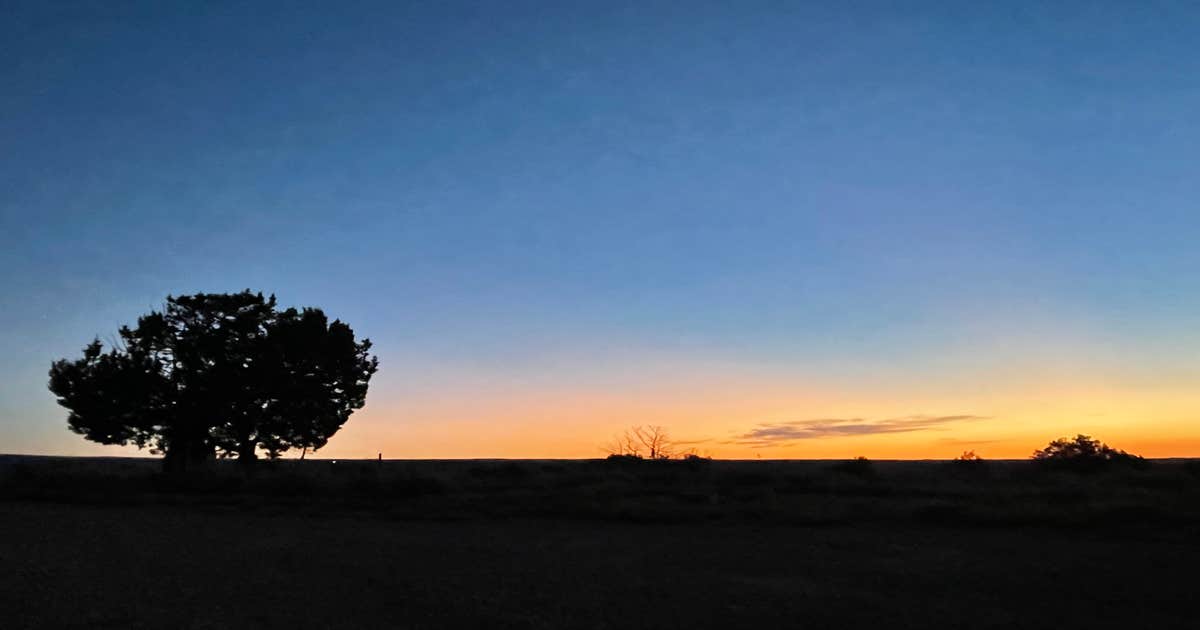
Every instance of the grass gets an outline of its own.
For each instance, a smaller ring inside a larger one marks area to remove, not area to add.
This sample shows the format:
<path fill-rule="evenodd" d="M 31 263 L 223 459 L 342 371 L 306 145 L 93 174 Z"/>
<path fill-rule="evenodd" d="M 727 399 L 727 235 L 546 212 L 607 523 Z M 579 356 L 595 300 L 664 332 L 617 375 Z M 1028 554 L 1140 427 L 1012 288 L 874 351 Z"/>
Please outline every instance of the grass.
<path fill-rule="evenodd" d="M 73 503 L 144 505 L 163 504 L 269 506 L 307 510 L 356 510 L 412 519 L 451 519 L 523 517 L 650 522 L 681 522 L 757 520 L 793 524 L 848 524 L 870 522 L 927 522 L 965 525 L 1099 526 L 1135 522 L 1200 523 L 1200 466 L 1185 460 L 1161 460 L 1145 468 L 1083 474 L 1042 468 L 1025 461 L 997 461 L 966 465 L 961 462 L 785 461 L 606 461 L 602 460 L 442 461 L 284 461 L 266 464 L 253 476 L 245 477 L 234 462 L 221 462 L 205 474 L 178 479 L 160 474 L 155 460 L 9 457 L 0 457 L 0 499 Z"/>
<path fill-rule="evenodd" d="M 160 476 L 153 460 L 0 457 L 0 616 L 6 628 L 402 627 L 407 628 L 714 628 L 759 626 L 873 628 L 1195 627 L 1190 601 L 1200 548 L 1194 544 L 1200 520 L 1200 476 L 1194 463 L 1155 461 L 1146 469 L 1083 475 L 1037 469 L 1026 462 L 994 462 L 966 468 L 947 462 L 730 462 L 692 463 L 573 461 L 283 462 L 245 480 L 231 464 L 183 484 Z"/>

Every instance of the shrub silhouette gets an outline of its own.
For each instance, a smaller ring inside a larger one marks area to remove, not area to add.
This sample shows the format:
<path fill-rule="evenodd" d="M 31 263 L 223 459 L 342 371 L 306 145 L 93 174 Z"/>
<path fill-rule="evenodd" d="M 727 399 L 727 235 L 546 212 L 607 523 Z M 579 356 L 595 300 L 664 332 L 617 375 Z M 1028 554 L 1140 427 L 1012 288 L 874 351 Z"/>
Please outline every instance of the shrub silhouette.
<path fill-rule="evenodd" d="M 875 470 L 873 462 L 864 456 L 859 456 L 853 459 L 837 463 L 832 468 L 834 471 L 860 477 L 869 477 L 875 475 Z"/>
<path fill-rule="evenodd" d="M 623 463 L 635 463 L 643 461 L 643 459 L 640 455 L 632 454 L 622 454 L 614 453 L 609 455 L 605 459 L 605 461 L 618 464 Z"/>
<path fill-rule="evenodd" d="M 1147 465 L 1144 458 L 1111 447 L 1087 435 L 1079 434 L 1073 438 L 1060 438 L 1052 441 L 1045 448 L 1035 451 L 1032 456 L 1035 463 L 1048 468 L 1081 472 L 1091 472 L 1119 467 L 1141 468 Z"/>
<path fill-rule="evenodd" d="M 972 450 L 967 450 L 954 460 L 954 461 L 966 463 L 980 463 L 984 461 L 982 457 L 977 454 Z"/>
<path fill-rule="evenodd" d="M 965 472 L 975 473 L 984 471 L 987 467 L 987 461 L 972 450 L 962 452 L 962 454 L 951 461 L 954 469 Z"/>

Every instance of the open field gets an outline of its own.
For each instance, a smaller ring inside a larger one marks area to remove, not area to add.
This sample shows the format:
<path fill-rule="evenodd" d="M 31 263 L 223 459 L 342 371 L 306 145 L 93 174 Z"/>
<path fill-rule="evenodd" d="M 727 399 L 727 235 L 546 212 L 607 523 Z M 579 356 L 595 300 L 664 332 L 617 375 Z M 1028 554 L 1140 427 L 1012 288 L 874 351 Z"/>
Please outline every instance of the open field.
<path fill-rule="evenodd" d="M 986 470 L 963 470 L 942 462 L 875 463 L 867 469 L 828 462 L 713 462 L 708 465 L 625 466 L 604 462 L 290 462 L 245 480 L 225 467 L 189 487 L 167 487 L 152 461 L 0 458 L 0 615 L 6 628 L 203 628 L 248 627 L 554 628 L 881 627 L 1064 628 L 1135 627 L 1195 628 L 1193 590 L 1200 553 L 1196 514 L 1200 478 L 1188 462 L 1155 462 L 1148 470 L 1087 476 L 1032 471 L 1025 462 L 995 462 Z"/>
<path fill-rule="evenodd" d="M 180 479 L 159 473 L 161 462 L 155 459 L 0 456 L 0 499 L 106 505 L 220 505 L 282 510 L 293 513 L 351 510 L 408 519 L 523 517 L 650 522 L 766 521 L 797 525 L 822 525 L 903 522 L 990 526 L 1075 526 L 1200 524 L 1200 461 L 1159 459 L 1144 469 L 1125 469 L 1085 474 L 1040 469 L 1027 461 L 990 461 L 978 466 L 942 461 L 715 461 L 495 460 L 297 461 L 261 462 L 254 475 L 245 476 L 234 461 L 219 461 L 209 470 Z"/>
<path fill-rule="evenodd" d="M 311 516 L 156 507 L 104 507 L 9 504 L 0 509 L 0 605 L 6 627 L 211 628 L 388 627 L 411 628 L 676 628 L 767 627 L 921 628 L 934 627 L 1013 628 L 1194 628 L 1193 588 L 1199 552 L 1194 538 L 1180 536 L 1108 535 L 1017 528 L 976 530 L 873 526 L 811 527 L 741 524 L 652 524 L 508 519 L 449 522 L 417 522 L 347 515 Z"/>

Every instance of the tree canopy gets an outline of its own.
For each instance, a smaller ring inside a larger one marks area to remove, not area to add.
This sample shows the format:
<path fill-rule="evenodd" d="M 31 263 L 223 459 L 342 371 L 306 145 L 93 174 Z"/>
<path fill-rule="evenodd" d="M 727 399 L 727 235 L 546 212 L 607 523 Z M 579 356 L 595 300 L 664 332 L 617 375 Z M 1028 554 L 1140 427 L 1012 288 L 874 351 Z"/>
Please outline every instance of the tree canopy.
<path fill-rule="evenodd" d="M 338 320 L 330 322 L 319 308 L 277 310 L 276 297 L 247 292 L 168 297 L 163 309 L 140 317 L 135 327 L 121 327 L 118 342 L 106 351 L 99 339 L 84 347 L 82 359 L 57 361 L 51 366 L 49 388 L 69 412 L 69 429 L 102 444 L 131 444 L 165 454 L 167 469 L 182 470 L 219 455 L 253 462 L 260 451 L 273 458 L 292 448 L 320 449 L 364 403 L 370 379 L 379 361 L 369 354 L 370 340 L 356 341 L 351 327 Z"/>
<path fill-rule="evenodd" d="M 1139 467 L 1146 464 L 1143 458 L 1112 447 L 1086 435 L 1080 434 L 1072 438 L 1061 438 L 1051 441 L 1045 448 L 1034 451 L 1032 458 L 1035 462 L 1052 467 L 1087 471 L 1104 469 L 1115 465 Z"/>

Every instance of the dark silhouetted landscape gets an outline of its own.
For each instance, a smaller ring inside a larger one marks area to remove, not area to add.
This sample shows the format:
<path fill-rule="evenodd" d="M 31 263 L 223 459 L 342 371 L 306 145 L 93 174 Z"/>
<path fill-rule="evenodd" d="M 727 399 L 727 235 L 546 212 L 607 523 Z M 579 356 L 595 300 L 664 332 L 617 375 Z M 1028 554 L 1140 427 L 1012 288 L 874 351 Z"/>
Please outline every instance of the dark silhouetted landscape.
<path fill-rule="evenodd" d="M 0 5 L 0 630 L 477 630 L 1089 630 L 1200 630 L 1200 175 L 1200 3 L 1174 0 L 1013 0 L 1006 2 L 495 0 L 269 2 L 265 0 L 1 0 Z"/>
<path fill-rule="evenodd" d="M 156 459 L 0 457 L 0 554 L 5 568 L 0 583 L 8 627 L 202 627 L 615 628 L 807 626 L 848 628 L 1191 627 L 1194 568 L 1200 557 L 1195 541 L 1200 522 L 1200 461 L 1159 459 L 1142 467 L 1083 472 L 1040 467 L 1032 461 L 949 462 L 628 460 L 396 461 L 268 461 L 250 478 L 235 461 L 219 462 L 206 474 L 181 480 L 161 471 Z"/>

